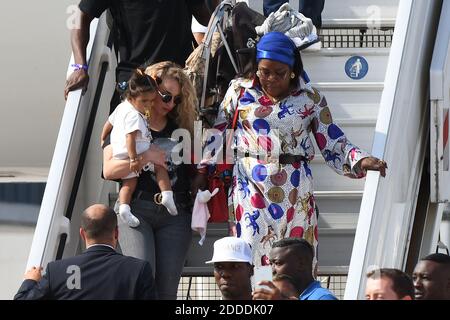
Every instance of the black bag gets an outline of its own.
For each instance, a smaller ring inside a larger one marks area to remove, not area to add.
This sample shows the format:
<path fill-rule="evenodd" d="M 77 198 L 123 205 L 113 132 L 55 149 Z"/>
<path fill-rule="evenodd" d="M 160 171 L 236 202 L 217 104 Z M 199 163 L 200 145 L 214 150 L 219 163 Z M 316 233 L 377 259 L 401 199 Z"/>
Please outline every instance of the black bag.
<path fill-rule="evenodd" d="M 225 31 L 226 42 L 229 46 L 237 66 L 237 73 L 234 68 L 224 43 L 222 42 L 212 60 L 211 67 L 208 76 L 208 87 L 214 87 L 221 96 L 223 98 L 231 80 L 238 76 L 248 76 L 255 72 L 256 67 L 255 62 L 256 44 L 260 37 L 256 34 L 255 27 L 262 24 L 266 18 L 263 15 L 249 8 L 245 2 L 239 2 L 233 8 L 231 12 L 231 25 L 227 25 Z M 223 99 L 217 99 L 220 101 Z"/>
<path fill-rule="evenodd" d="M 218 108 L 224 97 L 231 80 L 237 77 L 251 77 L 256 70 L 255 60 L 256 50 L 256 42 L 260 39 L 256 33 L 255 27 L 262 24 L 266 18 L 263 15 L 249 8 L 245 2 L 238 2 L 230 11 L 228 19 L 220 22 L 224 29 L 225 40 L 229 47 L 232 58 L 236 66 L 236 70 L 233 64 L 223 39 L 220 39 L 220 43 L 214 53 L 209 64 L 205 97 L 205 105 L 200 106 L 199 113 L 206 127 L 211 127 L 217 115 Z M 201 102 L 201 93 L 198 98 Z"/>

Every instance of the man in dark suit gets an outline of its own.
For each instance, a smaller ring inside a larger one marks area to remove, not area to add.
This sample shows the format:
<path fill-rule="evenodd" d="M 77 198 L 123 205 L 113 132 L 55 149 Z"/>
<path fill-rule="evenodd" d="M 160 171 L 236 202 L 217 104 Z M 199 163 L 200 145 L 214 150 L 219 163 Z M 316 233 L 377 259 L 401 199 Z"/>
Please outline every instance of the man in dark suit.
<path fill-rule="evenodd" d="M 80 236 L 85 242 L 87 249 L 83 254 L 49 263 L 44 276 L 41 275 L 42 267 L 34 267 L 25 273 L 25 279 L 14 299 L 19 300 L 52 299 L 64 300 L 89 299 L 157 299 L 155 285 L 150 264 L 146 261 L 121 255 L 115 251 L 118 237 L 117 216 L 113 210 L 103 205 L 97 204 L 86 209 L 81 216 Z"/>

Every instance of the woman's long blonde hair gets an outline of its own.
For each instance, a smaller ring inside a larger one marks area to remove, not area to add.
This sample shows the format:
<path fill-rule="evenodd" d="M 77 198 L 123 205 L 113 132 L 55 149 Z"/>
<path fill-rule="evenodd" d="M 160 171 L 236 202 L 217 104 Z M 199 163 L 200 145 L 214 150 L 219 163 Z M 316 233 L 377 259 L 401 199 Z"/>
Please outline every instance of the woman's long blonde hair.
<path fill-rule="evenodd" d="M 192 138 L 193 134 L 194 122 L 197 118 L 196 107 L 198 103 L 195 90 L 190 80 L 179 65 L 170 61 L 164 61 L 151 65 L 145 69 L 145 73 L 149 75 L 154 79 L 159 78 L 162 80 L 169 78 L 176 80 L 179 84 L 182 98 L 182 102 L 171 111 L 168 115 L 169 118 L 173 119 L 180 128 L 183 128 L 189 131 Z"/>

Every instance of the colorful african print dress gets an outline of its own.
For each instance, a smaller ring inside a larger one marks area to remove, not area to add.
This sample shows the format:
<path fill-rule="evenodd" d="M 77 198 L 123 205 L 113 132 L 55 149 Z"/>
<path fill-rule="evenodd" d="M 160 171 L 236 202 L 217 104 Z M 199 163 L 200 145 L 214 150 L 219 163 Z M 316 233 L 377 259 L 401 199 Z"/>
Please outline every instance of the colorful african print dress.
<path fill-rule="evenodd" d="M 237 229 L 237 236 L 245 239 L 252 247 L 255 266 L 268 265 L 268 255 L 272 242 L 287 237 L 305 238 L 317 251 L 318 233 L 312 174 L 309 163 L 314 157 L 314 149 L 310 136 L 313 136 L 327 164 L 339 174 L 361 179 L 365 174 L 359 167 L 358 161 L 370 155 L 349 142 L 340 128 L 334 123 L 325 97 L 315 89 L 303 83 L 286 98 L 274 104 L 263 92 L 256 80 L 239 79 L 232 81 L 221 106 L 214 127 L 223 133 L 232 121 L 237 106 L 239 114 L 234 139 L 234 147 L 238 155 L 233 170 L 233 182 L 229 197 L 229 206 L 233 210 Z M 208 139 L 200 166 L 214 163 L 216 151 L 209 147 L 214 139 Z M 296 162 L 280 164 L 277 157 L 258 157 L 253 155 L 269 155 L 276 154 L 276 150 L 280 154 L 296 155 Z"/>

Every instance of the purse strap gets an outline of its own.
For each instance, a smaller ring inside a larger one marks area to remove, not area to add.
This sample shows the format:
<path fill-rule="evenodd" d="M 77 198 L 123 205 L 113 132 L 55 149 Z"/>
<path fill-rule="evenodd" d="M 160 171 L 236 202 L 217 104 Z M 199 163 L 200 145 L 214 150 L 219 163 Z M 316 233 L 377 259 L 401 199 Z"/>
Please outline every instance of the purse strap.
<path fill-rule="evenodd" d="M 238 115 L 239 114 L 238 107 L 238 103 L 240 98 L 242 97 L 245 90 L 245 88 L 241 87 L 240 89 L 240 93 L 237 99 L 237 102 L 235 107 L 235 111 L 234 113 L 232 125 L 231 129 L 233 129 L 233 131 L 236 127 Z"/>
<path fill-rule="evenodd" d="M 234 109 L 233 124 L 232 122 L 231 129 L 236 129 L 237 119 L 239 115 L 238 107 L 239 101 L 239 100 L 244 94 L 245 89 L 241 87 L 241 91 L 239 93 L 239 97 L 237 99 L 236 103 L 236 107 Z"/>
<path fill-rule="evenodd" d="M 243 96 L 245 89 L 246 88 L 241 87 L 240 89 L 240 93 L 237 99 L 237 104 L 236 102 L 235 110 L 232 123 L 231 129 L 233 129 L 233 131 L 236 127 L 239 113 L 238 108 L 239 99 Z M 227 148 L 230 146 L 231 146 L 231 140 L 233 136 L 234 135 L 230 135 L 229 139 L 226 144 Z"/>

